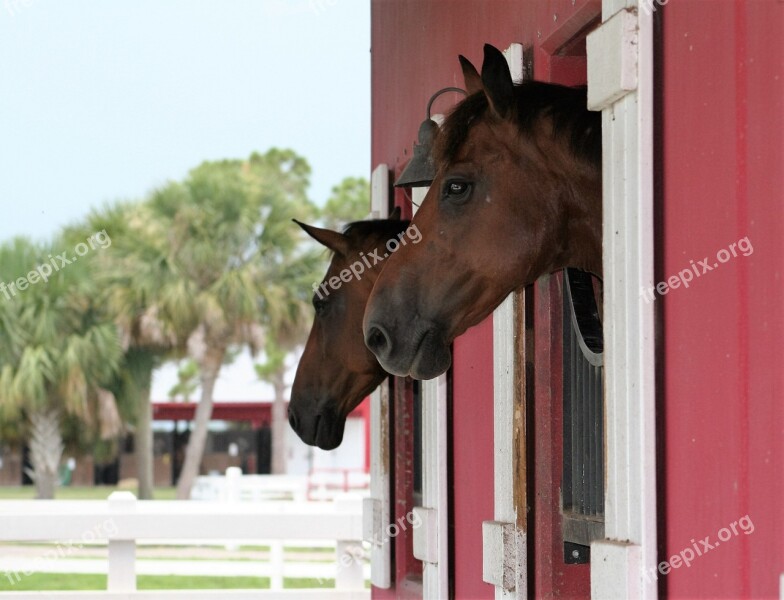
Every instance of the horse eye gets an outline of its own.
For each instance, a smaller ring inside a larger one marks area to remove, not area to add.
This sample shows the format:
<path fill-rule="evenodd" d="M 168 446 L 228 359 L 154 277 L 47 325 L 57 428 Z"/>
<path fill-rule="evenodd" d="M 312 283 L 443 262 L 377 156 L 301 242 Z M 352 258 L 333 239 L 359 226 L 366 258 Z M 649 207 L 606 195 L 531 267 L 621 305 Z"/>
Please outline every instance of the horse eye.
<path fill-rule="evenodd" d="M 326 300 L 314 298 L 312 302 L 313 306 L 315 310 L 316 314 L 320 316 L 324 314 L 328 305 Z"/>
<path fill-rule="evenodd" d="M 466 199 L 467 196 L 471 188 L 471 184 L 468 182 L 455 180 L 445 182 L 443 197 L 452 201 L 458 201 Z"/>

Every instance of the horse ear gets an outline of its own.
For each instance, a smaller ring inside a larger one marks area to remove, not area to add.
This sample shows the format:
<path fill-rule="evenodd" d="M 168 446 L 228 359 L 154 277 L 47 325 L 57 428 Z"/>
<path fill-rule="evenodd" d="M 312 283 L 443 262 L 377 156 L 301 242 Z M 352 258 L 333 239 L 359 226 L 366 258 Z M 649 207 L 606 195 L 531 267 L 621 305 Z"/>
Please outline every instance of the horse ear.
<path fill-rule="evenodd" d="M 496 48 L 488 43 L 484 45 L 484 59 L 481 76 L 483 87 L 493 111 L 498 115 L 504 118 L 508 117 L 512 112 L 515 102 L 514 86 L 508 64 L 502 53 Z"/>
<path fill-rule="evenodd" d="M 465 87 L 468 94 L 470 95 L 483 90 L 482 80 L 476 69 L 470 61 L 460 54 L 459 59 L 464 79 Z"/>
<path fill-rule="evenodd" d="M 399 206 L 395 206 L 392 212 L 389 214 L 388 219 L 391 220 L 400 220 L 401 214 L 401 210 Z"/>
<path fill-rule="evenodd" d="M 349 253 L 350 247 L 348 238 L 340 232 L 320 228 L 303 223 L 295 219 L 293 219 L 308 235 L 327 248 L 340 255 L 345 256 Z"/>

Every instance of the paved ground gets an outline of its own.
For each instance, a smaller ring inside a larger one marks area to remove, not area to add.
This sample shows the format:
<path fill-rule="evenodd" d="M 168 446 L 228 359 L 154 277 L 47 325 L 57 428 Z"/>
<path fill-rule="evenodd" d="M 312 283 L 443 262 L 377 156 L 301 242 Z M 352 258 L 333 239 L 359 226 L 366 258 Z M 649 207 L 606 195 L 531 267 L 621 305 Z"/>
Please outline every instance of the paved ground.
<path fill-rule="evenodd" d="M 227 550 L 216 547 L 141 547 L 137 548 L 136 573 L 142 575 L 199 575 L 222 576 L 271 576 L 273 568 L 269 561 L 269 552 L 253 550 Z M 32 572 L 65 573 L 93 573 L 104 574 L 108 572 L 107 549 L 102 547 L 67 548 L 67 557 L 54 557 L 57 547 L 42 545 L 0 545 L 0 577 L 15 573 L 22 574 Z M 337 566 L 333 553 L 285 551 L 284 577 L 334 578 Z M 370 577 L 370 569 L 367 563 L 364 567 L 366 579 Z"/>
<path fill-rule="evenodd" d="M 213 560 L 244 560 L 267 561 L 270 557 L 270 552 L 261 550 L 237 549 L 228 550 L 217 546 L 149 546 L 141 545 L 137 547 L 136 557 L 141 559 L 150 558 Z M 54 545 L 36 544 L 0 544 L 0 566 L 5 557 L 11 556 L 16 557 L 35 558 L 44 556 L 49 550 L 58 548 Z M 306 561 L 324 561 L 333 562 L 335 558 L 334 550 L 330 552 L 326 551 L 316 552 L 310 551 L 286 550 L 285 555 L 289 560 Z M 104 559 L 108 555 L 106 546 L 95 545 L 79 547 L 73 546 L 67 548 L 68 558 L 91 558 Z"/>

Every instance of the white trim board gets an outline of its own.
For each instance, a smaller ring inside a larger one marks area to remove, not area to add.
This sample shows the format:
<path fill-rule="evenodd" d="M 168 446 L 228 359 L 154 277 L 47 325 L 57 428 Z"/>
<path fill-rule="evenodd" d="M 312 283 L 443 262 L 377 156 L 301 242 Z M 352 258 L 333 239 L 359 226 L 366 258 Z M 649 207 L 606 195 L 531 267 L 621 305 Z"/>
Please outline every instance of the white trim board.
<path fill-rule="evenodd" d="M 605 540 L 591 544 L 591 598 L 656 599 L 656 577 L 645 577 L 645 572 L 656 566 L 656 525 L 654 327 L 653 305 L 646 303 L 638 291 L 653 284 L 653 26 L 652 16 L 639 9 L 637 0 L 603 0 L 603 24 L 587 37 L 589 109 L 602 111 L 603 183 L 603 234 L 606 460 Z"/>
<path fill-rule="evenodd" d="M 390 589 L 392 580 L 391 565 L 391 539 L 383 533 L 391 521 L 390 490 L 390 473 L 389 464 L 392 459 L 390 446 L 389 397 L 389 385 L 387 379 L 371 394 L 370 437 L 370 496 L 363 501 L 363 539 L 371 544 L 371 584 L 382 589 Z M 389 167 L 385 164 L 379 164 L 373 171 L 371 177 L 371 215 L 375 218 L 388 218 L 389 194 Z"/>

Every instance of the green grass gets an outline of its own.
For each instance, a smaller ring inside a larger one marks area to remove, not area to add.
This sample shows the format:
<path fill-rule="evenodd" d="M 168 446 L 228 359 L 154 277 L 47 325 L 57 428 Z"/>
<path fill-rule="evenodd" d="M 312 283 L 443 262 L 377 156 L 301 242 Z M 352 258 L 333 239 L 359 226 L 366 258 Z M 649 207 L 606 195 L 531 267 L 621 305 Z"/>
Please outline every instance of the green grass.
<path fill-rule="evenodd" d="M 55 495 L 56 499 L 71 500 L 105 500 L 110 494 L 119 488 L 112 486 L 65 486 L 57 488 Z M 0 486 L 0 500 L 21 500 L 34 499 L 35 495 L 34 486 Z M 176 490 L 173 486 L 163 488 L 154 488 L 154 500 L 175 500 Z M 130 490 L 135 494 L 136 490 Z"/>
<path fill-rule="evenodd" d="M 137 580 L 138 589 L 146 590 L 169 589 L 267 589 L 270 585 L 269 577 L 171 576 L 138 575 Z M 20 575 L 20 581 L 11 583 L 5 574 L 0 579 L 0 591 L 106 590 L 107 580 L 106 575 L 90 574 L 60 574 L 34 573 L 29 576 Z M 290 589 L 313 588 L 334 588 L 334 580 L 330 579 L 320 580 L 312 578 L 284 578 L 284 587 Z"/>

